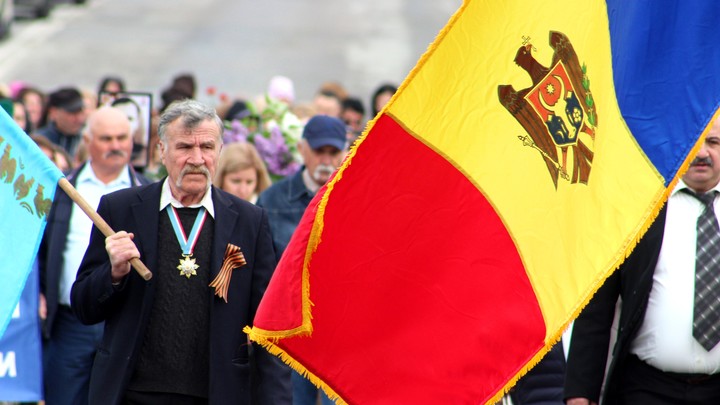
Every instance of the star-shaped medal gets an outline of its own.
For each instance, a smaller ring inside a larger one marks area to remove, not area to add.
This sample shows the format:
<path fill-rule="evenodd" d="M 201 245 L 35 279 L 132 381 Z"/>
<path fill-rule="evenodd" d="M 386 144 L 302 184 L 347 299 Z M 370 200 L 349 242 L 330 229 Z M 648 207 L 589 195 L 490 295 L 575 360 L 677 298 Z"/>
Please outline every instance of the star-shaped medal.
<path fill-rule="evenodd" d="M 196 259 L 191 257 L 191 255 L 183 255 L 183 258 L 179 260 L 180 264 L 176 267 L 180 271 L 180 275 L 189 278 L 194 275 L 198 275 L 196 271 L 199 267 L 196 263 Z"/>

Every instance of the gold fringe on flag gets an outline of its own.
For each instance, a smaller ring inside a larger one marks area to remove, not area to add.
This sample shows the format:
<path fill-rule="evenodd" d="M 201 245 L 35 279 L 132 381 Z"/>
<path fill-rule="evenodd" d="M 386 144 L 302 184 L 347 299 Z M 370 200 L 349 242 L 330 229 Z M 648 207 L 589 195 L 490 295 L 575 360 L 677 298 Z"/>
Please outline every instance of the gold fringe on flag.
<path fill-rule="evenodd" d="M 307 379 L 317 387 L 323 390 L 330 400 L 337 405 L 348 405 L 348 403 L 335 391 L 327 384 L 317 376 L 296 360 L 280 347 L 275 344 L 279 338 L 266 338 L 255 334 L 253 327 L 245 326 L 243 330 L 249 337 L 251 341 L 255 342 L 262 346 L 270 353 L 280 358 L 283 362 L 302 376 Z"/>

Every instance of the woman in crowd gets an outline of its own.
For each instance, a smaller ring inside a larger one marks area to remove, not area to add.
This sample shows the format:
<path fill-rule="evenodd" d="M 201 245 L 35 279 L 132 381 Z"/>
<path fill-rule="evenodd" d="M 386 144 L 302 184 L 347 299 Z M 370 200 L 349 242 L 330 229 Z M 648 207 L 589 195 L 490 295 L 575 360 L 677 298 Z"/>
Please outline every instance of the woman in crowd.
<path fill-rule="evenodd" d="M 104 92 L 113 94 L 123 92 L 125 91 L 125 84 L 123 79 L 119 77 L 115 76 L 105 76 L 101 81 L 98 89 L 98 93 Z"/>
<path fill-rule="evenodd" d="M 27 110 L 23 102 L 18 99 L 12 102 L 13 106 L 13 119 L 23 130 L 26 134 L 30 134 L 32 132 L 30 124 L 28 117 Z"/>
<path fill-rule="evenodd" d="M 41 150 L 60 170 L 62 172 L 66 174 L 70 173 L 74 167 L 74 162 L 67 152 L 53 143 L 45 137 L 41 135 L 31 135 L 31 139 L 38 145 Z"/>
<path fill-rule="evenodd" d="M 25 106 L 29 123 L 30 133 L 41 127 L 43 124 L 45 101 L 45 94 L 39 90 L 33 87 L 23 87 L 18 93 L 17 97 Z"/>
<path fill-rule="evenodd" d="M 266 167 L 254 146 L 249 143 L 239 142 L 224 146 L 220 156 L 214 181 L 214 185 L 240 198 L 250 202 L 255 203 L 259 194 L 271 185 L 271 181 Z"/>
<path fill-rule="evenodd" d="M 372 116 L 369 118 L 374 118 L 378 113 L 392 97 L 397 90 L 396 86 L 392 84 L 387 83 L 378 87 L 374 92 L 371 98 L 370 103 L 370 107 L 372 111 Z"/>

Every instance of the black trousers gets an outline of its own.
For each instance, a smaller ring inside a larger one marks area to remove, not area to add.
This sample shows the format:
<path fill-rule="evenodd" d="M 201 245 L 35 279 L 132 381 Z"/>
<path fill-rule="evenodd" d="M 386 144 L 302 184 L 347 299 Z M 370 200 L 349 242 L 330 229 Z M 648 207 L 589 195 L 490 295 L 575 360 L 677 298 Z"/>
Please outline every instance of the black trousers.
<path fill-rule="evenodd" d="M 618 389 L 618 405 L 716 405 L 720 404 L 720 374 L 709 375 L 703 374 L 689 374 L 665 372 L 652 367 L 635 356 L 630 355 L 620 377 Z"/>
<path fill-rule="evenodd" d="M 138 391 L 126 390 L 122 403 L 124 405 L 207 405 L 209 401 L 205 398 L 202 398 L 180 394 L 170 393 L 142 392 Z"/>

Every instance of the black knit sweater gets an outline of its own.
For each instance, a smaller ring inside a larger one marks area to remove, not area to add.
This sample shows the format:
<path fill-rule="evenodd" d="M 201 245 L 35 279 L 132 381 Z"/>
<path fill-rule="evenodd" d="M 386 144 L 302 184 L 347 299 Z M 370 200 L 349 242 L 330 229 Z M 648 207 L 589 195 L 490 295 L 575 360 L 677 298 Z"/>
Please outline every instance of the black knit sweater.
<path fill-rule="evenodd" d="M 153 280 L 157 284 L 151 314 L 135 371 L 128 388 L 135 391 L 174 393 L 207 398 L 209 380 L 208 343 L 210 299 L 209 272 L 214 224 L 212 217 L 208 214 L 193 253 L 199 267 L 196 275 L 186 278 L 177 268 L 183 254 L 166 211 L 160 213 L 158 239 L 158 269 L 154 271 Z M 183 208 L 177 210 L 185 233 L 189 236 L 199 208 Z"/>

